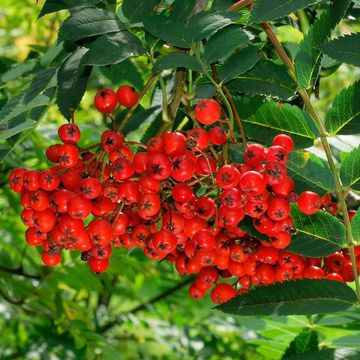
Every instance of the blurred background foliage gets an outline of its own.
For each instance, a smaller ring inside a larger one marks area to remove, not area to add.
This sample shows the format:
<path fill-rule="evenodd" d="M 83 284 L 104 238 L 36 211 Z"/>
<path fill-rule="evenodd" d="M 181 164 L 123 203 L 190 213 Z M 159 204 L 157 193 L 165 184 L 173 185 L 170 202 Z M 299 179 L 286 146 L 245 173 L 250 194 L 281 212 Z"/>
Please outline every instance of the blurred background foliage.
<path fill-rule="evenodd" d="M 81 261 L 78 254 L 66 254 L 61 266 L 50 270 L 40 264 L 39 249 L 27 246 L 24 239 L 24 227 L 20 221 L 18 199 L 7 187 L 7 177 L 10 169 L 19 166 L 43 169 L 48 165 L 44 153 L 45 146 L 57 141 L 57 127 L 65 121 L 55 104 L 50 104 L 35 131 L 23 133 L 14 144 L 14 149 L 0 165 L 0 359 L 211 359 L 278 359 L 294 338 L 304 328 L 317 329 L 320 346 L 360 349 L 360 313 L 354 311 L 328 316 L 273 318 L 251 318 L 231 317 L 214 310 L 208 298 L 197 303 L 188 297 L 186 284 L 189 280 L 178 277 L 170 264 L 153 262 L 145 258 L 141 252 L 116 249 L 112 257 L 109 272 L 95 277 Z M 31 61 L 43 55 L 56 40 L 59 24 L 68 16 L 65 11 L 54 13 L 37 20 L 38 12 L 45 1 L 25 0 L 2 0 L 0 4 L 0 107 L 27 87 L 31 79 L 28 75 L 35 63 Z M 140 89 L 148 75 L 149 66 L 146 60 L 140 57 L 135 60 L 128 60 L 119 67 L 114 66 L 101 72 L 97 70 L 92 74 L 87 91 L 75 116 L 83 132 L 82 146 L 86 146 L 105 126 L 102 116 L 91 107 L 95 90 L 105 86 L 113 87 L 128 82 Z M 340 69 L 322 80 L 319 99 L 315 103 L 322 115 L 339 90 L 351 84 L 359 75 L 359 70 L 343 64 Z M 159 106 L 162 98 L 156 92 L 144 99 L 143 106 Z M 289 36 L 289 29 L 283 28 L 277 33 L 283 42 L 299 42 L 297 36 Z M 360 31 L 360 26 L 356 25 L 351 29 L 345 24 L 338 30 L 343 34 L 352 31 Z M 25 61 L 27 65 L 20 68 L 15 65 Z M 355 140 L 347 137 L 350 142 Z"/>

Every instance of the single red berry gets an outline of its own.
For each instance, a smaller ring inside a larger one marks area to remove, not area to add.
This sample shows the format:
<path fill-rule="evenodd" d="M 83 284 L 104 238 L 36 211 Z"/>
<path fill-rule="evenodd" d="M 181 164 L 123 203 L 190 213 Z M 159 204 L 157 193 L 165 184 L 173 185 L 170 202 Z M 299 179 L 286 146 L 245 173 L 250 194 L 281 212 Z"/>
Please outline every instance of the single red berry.
<path fill-rule="evenodd" d="M 114 178 L 121 181 L 126 180 L 133 176 L 135 172 L 135 170 L 133 166 L 127 159 L 123 158 L 119 158 L 112 164 L 111 169 L 111 171 Z"/>
<path fill-rule="evenodd" d="M 236 294 L 234 289 L 230 284 L 226 283 L 218 283 L 214 289 L 212 290 L 210 295 L 211 299 L 214 303 L 219 304 L 226 302 L 233 298 Z"/>
<path fill-rule="evenodd" d="M 65 188 L 69 190 L 74 191 L 79 187 L 80 181 L 81 180 L 80 173 L 74 168 L 70 168 L 65 172 L 61 175 L 60 179 L 62 184 Z"/>
<path fill-rule="evenodd" d="M 180 156 L 184 154 L 186 149 L 186 138 L 182 133 L 178 132 L 165 132 L 162 136 L 163 141 L 164 145 L 164 150 L 165 154 L 171 157 Z"/>
<path fill-rule="evenodd" d="M 214 173 L 216 170 L 216 161 L 211 157 L 207 157 L 201 156 L 197 158 L 196 163 L 196 173 L 203 175 L 214 174 Z"/>
<path fill-rule="evenodd" d="M 160 199 L 158 195 L 154 193 L 148 193 L 140 197 L 138 204 L 138 211 L 141 218 L 146 219 L 147 219 L 155 215 L 159 212 L 161 207 L 161 203 Z"/>
<path fill-rule="evenodd" d="M 107 221 L 103 219 L 95 219 L 89 224 L 88 228 L 88 232 L 91 240 L 95 246 L 100 246 L 105 247 L 109 245 L 112 239 L 113 234 L 113 230 L 111 224 Z"/>
<path fill-rule="evenodd" d="M 219 170 L 216 176 L 216 179 L 218 186 L 224 189 L 228 189 L 236 187 L 238 185 L 240 177 L 240 173 L 239 172 L 234 166 L 230 165 L 223 165 Z"/>
<path fill-rule="evenodd" d="M 107 270 L 109 266 L 109 260 L 107 259 L 102 259 L 90 258 L 89 260 L 89 264 L 90 268 L 93 273 L 99 274 Z"/>
<path fill-rule="evenodd" d="M 207 148 L 209 144 L 209 135 L 205 130 L 201 128 L 196 128 L 198 129 L 194 129 L 187 132 L 187 139 L 186 144 L 188 149 L 191 150 L 195 149 L 203 150 Z"/>
<path fill-rule="evenodd" d="M 176 184 L 172 189 L 172 196 L 175 201 L 180 203 L 184 203 L 190 201 L 193 195 L 193 191 L 192 188 L 185 184 Z"/>
<path fill-rule="evenodd" d="M 244 194 L 237 188 L 232 188 L 225 190 L 222 194 L 221 199 L 222 205 L 229 208 L 237 208 L 242 207 L 245 205 L 244 198 Z"/>
<path fill-rule="evenodd" d="M 195 112 L 196 119 L 202 124 L 209 125 L 215 123 L 220 118 L 221 114 L 221 108 L 219 104 L 214 100 L 210 99 L 204 99 L 199 102 L 195 107 L 194 113 Z"/>
<path fill-rule="evenodd" d="M 339 252 L 330 255 L 324 258 L 324 266 L 326 270 L 326 271 L 340 273 L 346 261 L 346 260 L 343 254 Z"/>
<path fill-rule="evenodd" d="M 80 141 L 81 137 L 81 133 L 79 128 L 76 124 L 72 123 L 67 123 L 69 124 L 63 124 L 58 130 L 58 134 L 60 138 L 63 143 L 70 143 L 74 144 Z"/>
<path fill-rule="evenodd" d="M 148 153 L 156 153 L 163 152 L 164 148 L 164 141 L 162 138 L 158 137 L 153 137 L 149 139 L 146 144 Z"/>
<path fill-rule="evenodd" d="M 273 185 L 279 184 L 282 182 L 286 175 L 286 167 L 281 163 L 277 161 L 270 161 L 266 163 L 265 167 L 264 178 L 267 183 L 272 186 Z"/>
<path fill-rule="evenodd" d="M 48 193 L 40 189 L 30 193 L 29 200 L 29 204 L 32 209 L 36 211 L 42 211 L 48 208 L 50 203 L 49 197 Z"/>
<path fill-rule="evenodd" d="M 258 144 L 251 144 L 247 146 L 247 147 L 244 154 L 244 159 L 246 164 L 254 168 L 261 165 L 265 159 L 265 149 L 262 145 Z"/>
<path fill-rule="evenodd" d="M 176 241 L 176 237 L 170 232 L 166 230 L 162 229 L 160 230 L 154 234 L 153 239 L 153 243 L 154 247 L 164 254 L 168 254 L 175 250 L 177 244 Z"/>
<path fill-rule="evenodd" d="M 84 219 L 91 214 L 92 209 L 92 205 L 91 201 L 86 198 L 80 195 L 76 195 L 70 199 L 67 205 L 67 213 L 72 217 L 75 219 Z"/>
<path fill-rule="evenodd" d="M 88 200 L 94 199 L 99 196 L 102 190 L 102 186 L 101 183 L 98 179 L 91 177 L 89 177 L 81 180 L 79 185 L 81 194 L 85 199 L 90 199 Z"/>
<path fill-rule="evenodd" d="M 58 175 L 55 171 L 51 170 L 46 170 L 42 171 L 39 177 L 39 184 L 42 189 L 48 191 L 52 191 L 58 188 L 58 187 L 60 183 L 60 179 Z"/>
<path fill-rule="evenodd" d="M 115 131 L 109 130 L 107 130 L 102 134 L 101 139 L 101 145 L 105 151 L 110 152 L 112 152 L 118 150 L 122 145 L 124 141 L 123 136 L 119 133 Z"/>
<path fill-rule="evenodd" d="M 101 90 L 95 95 L 94 102 L 95 106 L 97 110 L 103 113 L 108 113 L 113 111 L 116 107 L 118 102 L 116 93 L 112 90 L 107 88 L 105 88 Z"/>
<path fill-rule="evenodd" d="M 309 191 L 304 191 L 306 192 L 301 193 L 297 201 L 300 211 L 304 213 L 304 214 L 311 215 L 316 213 L 320 210 L 321 206 L 321 199 L 319 195 L 313 192 Z"/>
<path fill-rule="evenodd" d="M 150 176 L 156 180 L 160 181 L 165 179 L 169 177 L 171 172 L 171 164 L 168 158 L 165 154 L 159 153 L 155 153 L 150 155 L 147 161 L 147 171 Z"/>
<path fill-rule="evenodd" d="M 286 163 L 288 159 L 288 155 L 285 149 L 281 146 L 277 145 L 273 145 L 267 149 L 266 158 L 267 162 L 272 161 L 276 161 L 284 164 Z"/>
<path fill-rule="evenodd" d="M 271 246 L 265 246 L 261 245 L 257 248 L 256 255 L 256 259 L 261 262 L 264 263 L 273 265 L 277 262 L 279 255 L 279 250 Z"/>
<path fill-rule="evenodd" d="M 283 134 L 278 134 L 273 140 L 273 145 L 278 145 L 283 147 L 286 151 L 289 154 L 292 150 L 294 146 L 294 143 L 290 136 Z"/>
<path fill-rule="evenodd" d="M 56 163 L 59 161 L 59 156 L 60 158 L 59 152 L 61 145 L 62 144 L 56 144 L 49 146 L 46 150 L 46 156 L 51 162 Z"/>
<path fill-rule="evenodd" d="M 278 249 L 283 249 L 290 245 L 291 240 L 291 236 L 289 232 L 282 231 L 270 238 L 271 245 L 275 248 Z"/>
<path fill-rule="evenodd" d="M 276 278 L 275 272 L 272 266 L 267 264 L 260 264 L 256 269 L 255 277 L 258 281 L 264 285 L 267 285 L 272 283 L 275 282 Z"/>
<path fill-rule="evenodd" d="M 172 178 L 177 181 L 180 182 L 184 182 L 187 180 L 191 179 L 195 172 L 195 164 L 189 157 L 185 156 L 180 156 L 175 158 L 174 158 L 171 164 L 171 168 L 170 173 Z"/>
<path fill-rule="evenodd" d="M 215 213 L 216 209 L 214 200 L 208 197 L 204 196 L 203 197 L 199 197 L 195 202 L 195 211 L 200 218 L 207 220 L 211 218 Z"/>
<path fill-rule="evenodd" d="M 28 171 L 24 168 L 17 168 L 19 169 L 14 169 L 11 173 L 8 181 L 10 186 L 13 191 L 19 194 L 23 193 L 24 189 L 24 174 Z"/>
<path fill-rule="evenodd" d="M 62 167 L 66 168 L 70 168 L 75 166 L 78 163 L 79 159 L 79 151 L 76 145 L 66 143 L 66 144 L 61 145 L 59 149 L 59 163 Z"/>
<path fill-rule="evenodd" d="M 217 127 L 217 126 L 210 129 L 209 134 L 209 140 L 215 145 L 222 145 L 225 143 L 227 139 L 227 135 L 225 129 L 221 127 Z"/>
<path fill-rule="evenodd" d="M 332 280 L 342 282 L 344 283 L 345 282 L 343 278 L 340 274 L 336 273 L 330 273 L 328 274 L 327 274 L 325 278 L 329 280 Z"/>
<path fill-rule="evenodd" d="M 33 170 L 29 170 L 23 173 L 23 185 L 25 189 L 26 190 L 30 191 L 34 191 L 40 188 L 40 172 L 38 171 Z"/>
<path fill-rule="evenodd" d="M 116 92 L 118 102 L 125 107 L 131 107 L 135 105 L 138 102 L 139 98 L 139 94 L 140 93 L 136 92 L 135 88 L 127 85 L 123 85 L 118 88 L 117 93 Z"/>
<path fill-rule="evenodd" d="M 55 225 L 57 221 L 57 219 L 56 214 L 50 209 L 48 208 L 42 211 L 35 211 L 33 216 L 33 220 L 36 228 L 41 231 L 41 232 L 46 233 L 51 231 Z"/>
<path fill-rule="evenodd" d="M 255 171 L 247 171 L 241 176 L 239 181 L 240 187 L 243 191 L 248 193 L 259 194 L 265 191 L 266 187 L 266 183 L 263 176 L 259 173 Z"/>
<path fill-rule="evenodd" d="M 204 297 L 205 295 L 205 291 L 198 288 L 194 282 L 189 288 L 189 295 L 192 299 L 197 300 L 198 300 Z"/>
<path fill-rule="evenodd" d="M 47 235 L 46 233 L 43 233 L 39 230 L 33 227 L 26 229 L 25 235 L 26 241 L 29 245 L 34 246 L 38 246 L 42 244 L 45 239 L 46 241 Z"/>
<path fill-rule="evenodd" d="M 50 254 L 46 252 L 42 252 L 42 253 L 41 257 L 43 262 L 46 266 L 50 266 L 52 267 L 58 265 L 61 260 L 61 254 L 60 252 L 56 254 Z"/>
<path fill-rule="evenodd" d="M 293 179 L 288 176 L 285 176 L 282 181 L 278 184 L 275 184 L 271 186 L 271 189 L 275 196 L 280 197 L 287 198 L 292 191 L 293 191 L 295 187 L 295 183 Z"/>
<path fill-rule="evenodd" d="M 289 216 L 290 214 L 290 205 L 285 199 L 281 198 L 270 198 L 268 203 L 267 214 L 270 219 L 277 221 L 283 220 Z"/>

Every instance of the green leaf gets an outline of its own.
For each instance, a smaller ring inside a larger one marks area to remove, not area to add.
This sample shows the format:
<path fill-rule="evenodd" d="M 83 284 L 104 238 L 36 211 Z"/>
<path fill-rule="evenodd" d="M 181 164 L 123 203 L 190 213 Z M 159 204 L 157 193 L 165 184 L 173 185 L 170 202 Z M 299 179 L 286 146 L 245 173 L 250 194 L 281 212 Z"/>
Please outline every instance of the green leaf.
<path fill-rule="evenodd" d="M 7 156 L 11 151 L 12 149 L 9 145 L 5 144 L 0 144 L 0 162 L 4 161 Z"/>
<path fill-rule="evenodd" d="M 87 46 L 89 50 L 86 55 L 82 64 L 102 66 L 119 63 L 130 57 L 143 54 L 145 50 L 142 46 L 141 41 L 134 35 L 125 31 L 115 33 L 102 35 Z"/>
<path fill-rule="evenodd" d="M 39 63 L 38 59 L 30 59 L 20 64 L 16 64 L 13 66 L 0 77 L 0 83 L 4 83 L 17 79 L 22 76 L 31 73 L 35 70 Z"/>
<path fill-rule="evenodd" d="M 334 135 L 337 134 L 349 135 L 353 134 L 360 133 L 360 79 L 354 83 L 354 84 L 340 92 L 334 99 L 331 109 L 329 109 L 326 115 L 325 125 L 329 133 Z"/>
<path fill-rule="evenodd" d="M 237 49 L 251 41 L 253 38 L 252 34 L 242 29 L 241 27 L 231 25 L 218 32 L 209 39 L 204 48 L 204 60 L 207 64 L 211 64 L 219 60 L 222 60 L 228 57 Z"/>
<path fill-rule="evenodd" d="M 0 131 L 0 140 L 4 140 L 9 138 L 22 132 L 30 129 L 33 128 L 36 123 L 37 122 L 33 120 L 29 120 L 24 122 L 23 122 L 20 124 L 10 128 L 3 132 Z"/>
<path fill-rule="evenodd" d="M 301 279 L 272 284 L 267 286 L 260 286 L 227 302 L 217 306 L 217 309 L 227 313 L 243 316 L 274 315 L 280 316 L 285 315 L 301 315 L 330 313 L 344 310 L 353 305 L 356 301 L 356 294 L 350 287 L 340 282 L 323 279 Z"/>
<path fill-rule="evenodd" d="M 251 45 L 235 53 L 228 58 L 224 64 L 220 67 L 219 72 L 220 80 L 225 83 L 229 81 L 234 79 L 240 75 L 246 72 L 256 65 L 260 58 L 259 49 L 255 46 Z"/>
<path fill-rule="evenodd" d="M 87 82 L 91 72 L 91 67 L 79 67 L 88 50 L 85 48 L 78 48 L 75 52 L 70 55 L 61 66 L 58 72 L 57 79 L 57 87 L 58 85 L 56 102 L 61 112 L 66 118 L 70 118 L 71 114 L 78 106 L 86 90 Z"/>
<path fill-rule="evenodd" d="M 37 72 L 32 81 L 28 89 L 26 90 L 24 98 L 24 103 L 28 103 L 32 100 L 39 94 L 46 89 L 51 80 L 54 76 L 57 70 L 57 68 L 53 67 L 54 68 L 43 69 Z"/>
<path fill-rule="evenodd" d="M 86 7 L 75 12 L 64 21 L 59 31 L 59 41 L 75 40 L 92 36 L 121 31 L 121 30 L 125 29 L 125 25 L 121 23 L 113 12 L 103 9 L 92 7 Z"/>
<path fill-rule="evenodd" d="M 356 147 L 358 148 L 353 149 L 341 164 L 340 173 L 342 184 L 345 186 L 353 188 L 355 190 L 360 190 L 360 146 Z"/>
<path fill-rule="evenodd" d="M 318 49 L 322 47 L 331 35 L 332 31 L 344 16 L 352 0 L 335 0 L 322 15 L 318 19 L 306 35 L 299 48 L 295 60 L 295 68 L 297 77 L 301 86 L 308 88 L 314 84 L 319 75 L 322 52 Z"/>
<path fill-rule="evenodd" d="M 154 8 L 159 4 L 158 0 L 136 0 L 138 1 L 130 0 L 123 0 L 122 5 L 122 10 L 125 16 L 129 21 L 131 23 L 135 23 L 143 21 L 145 17 L 149 16 L 149 14 L 153 13 Z"/>
<path fill-rule="evenodd" d="M 185 54 L 181 54 L 173 53 L 158 59 L 154 65 L 153 70 L 155 72 L 159 72 L 166 69 L 187 68 L 196 71 L 201 71 L 201 66 L 196 59 L 192 56 Z"/>
<path fill-rule="evenodd" d="M 191 18 L 188 25 L 188 28 L 191 34 L 191 38 L 195 41 L 201 40 L 208 37 L 212 35 L 223 28 L 229 25 L 234 23 L 234 21 L 238 19 L 239 15 L 235 13 L 225 12 L 210 12 L 212 13 L 204 12 L 200 12 Z"/>
<path fill-rule="evenodd" d="M 38 17 L 39 18 L 47 14 L 48 14 L 62 10 L 69 9 L 84 7 L 94 5 L 100 2 L 100 0 L 78 0 L 74 2 L 73 0 L 46 0 L 44 5 L 42 8 Z"/>
<path fill-rule="evenodd" d="M 253 221 L 254 219 L 248 216 L 246 216 L 237 226 L 243 231 L 245 232 L 252 237 L 262 241 L 269 242 L 269 238 L 267 235 L 259 233 L 254 227 L 253 225 Z"/>
<path fill-rule="evenodd" d="M 311 351 L 317 351 L 319 344 L 318 336 L 317 332 L 309 328 L 305 328 L 292 340 L 282 357 L 283 360 L 287 359 L 294 355 L 302 354 Z"/>
<path fill-rule="evenodd" d="M 252 11 L 251 22 L 260 23 L 277 19 L 285 16 L 316 3 L 322 2 L 325 0 L 298 0 L 294 1 L 288 0 L 270 0 L 272 1 L 264 0 L 257 0 L 254 7 Z"/>
<path fill-rule="evenodd" d="M 260 60 L 250 71 L 240 76 L 229 84 L 230 90 L 242 93 L 251 94 L 268 95 L 277 98 L 285 100 L 294 96 L 296 89 L 296 85 L 289 73 L 284 65 L 277 64 L 270 60 Z"/>
<path fill-rule="evenodd" d="M 360 33 L 354 33 L 352 34 L 343 36 L 336 39 L 328 42 L 324 44 L 322 48 L 323 52 L 330 57 L 338 61 L 343 62 L 357 66 L 360 66 Z"/>
<path fill-rule="evenodd" d="M 356 213 L 351 222 L 352 234 L 355 242 L 360 243 L 360 208 L 359 208 Z"/>
<path fill-rule="evenodd" d="M 143 19 L 143 23 L 146 30 L 152 35 L 160 39 L 177 47 L 186 49 L 190 48 L 191 44 L 191 38 L 189 30 L 185 28 L 183 23 L 178 19 L 170 18 L 160 15 L 151 15 L 153 16 L 148 16 Z"/>
<path fill-rule="evenodd" d="M 316 351 L 307 352 L 303 354 L 297 355 L 287 358 L 287 360 L 310 360 L 308 359 L 315 360 L 358 360 L 360 357 L 360 352 L 350 349 L 342 349 L 339 348 L 335 349 L 327 349 Z"/>
<path fill-rule="evenodd" d="M 135 131 L 145 124 L 150 123 L 159 112 L 160 108 L 160 106 L 155 106 L 150 108 L 149 108 L 142 111 L 139 111 L 132 115 L 123 130 L 123 132 L 125 136 L 134 131 Z"/>
<path fill-rule="evenodd" d="M 298 193 L 311 190 L 321 195 L 335 191 L 335 184 L 333 176 L 327 162 L 321 159 L 315 155 L 307 151 L 293 151 L 290 155 L 287 163 L 288 175 L 294 179 L 295 183 L 295 191 Z"/>
<path fill-rule="evenodd" d="M 292 204 L 291 209 L 291 215 L 293 218 L 295 226 L 297 232 L 292 238 L 291 244 L 285 250 L 310 257 L 323 257 L 337 251 L 342 246 L 346 244 L 345 237 L 346 239 L 345 227 L 337 218 L 327 212 L 321 211 L 313 215 L 306 215 L 301 212 L 296 204 Z"/>
<path fill-rule="evenodd" d="M 309 114 L 295 106 L 287 104 L 280 104 L 270 101 L 254 98 L 236 98 L 235 102 L 244 126 L 247 136 L 255 141 L 259 141 L 265 144 L 271 144 L 272 138 L 280 133 L 284 133 L 289 135 L 294 139 L 295 148 L 304 148 L 312 146 L 317 134 L 313 132 L 312 127 L 308 124 L 313 124 L 313 120 Z"/>

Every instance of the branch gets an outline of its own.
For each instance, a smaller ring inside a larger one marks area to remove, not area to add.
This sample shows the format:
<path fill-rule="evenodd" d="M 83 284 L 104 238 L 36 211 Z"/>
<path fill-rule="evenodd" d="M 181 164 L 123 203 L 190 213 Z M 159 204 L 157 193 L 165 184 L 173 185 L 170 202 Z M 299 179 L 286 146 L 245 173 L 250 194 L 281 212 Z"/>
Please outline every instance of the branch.
<path fill-rule="evenodd" d="M 9 273 L 27 278 L 38 280 L 39 280 L 42 278 L 38 275 L 33 275 L 25 273 L 22 267 L 19 267 L 15 269 L 11 269 L 0 265 L 0 271 L 6 272 Z"/>
<path fill-rule="evenodd" d="M 4 299 L 6 301 L 11 304 L 16 305 L 20 305 L 24 304 L 25 300 L 24 299 L 18 300 L 12 299 L 9 297 L 3 292 L 1 288 L 0 289 L 0 294 Z"/>
<path fill-rule="evenodd" d="M 228 8 L 227 11 L 233 11 L 238 10 L 246 6 L 251 4 L 255 0 L 240 0 Z"/>
<path fill-rule="evenodd" d="M 192 277 L 190 277 L 163 292 L 152 298 L 148 301 L 139 305 L 134 308 L 133 309 L 121 314 L 120 316 L 125 316 L 129 314 L 133 314 L 137 312 L 145 309 L 150 305 L 162 300 L 180 289 L 185 286 L 192 282 L 195 279 Z M 105 332 L 120 322 L 117 319 L 107 323 L 100 327 L 100 331 L 101 333 Z"/>

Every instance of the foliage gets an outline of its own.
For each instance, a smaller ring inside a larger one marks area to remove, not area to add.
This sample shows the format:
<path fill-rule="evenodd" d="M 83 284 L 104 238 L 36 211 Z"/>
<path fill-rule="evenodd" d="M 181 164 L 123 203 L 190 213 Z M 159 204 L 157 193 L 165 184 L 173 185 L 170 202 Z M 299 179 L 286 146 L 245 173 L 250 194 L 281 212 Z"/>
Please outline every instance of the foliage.
<path fill-rule="evenodd" d="M 149 89 L 123 130 L 130 141 L 150 139 L 170 117 L 173 129 L 191 129 L 192 123 L 187 104 L 193 105 L 202 97 L 219 96 L 219 86 L 229 91 L 236 107 L 227 111 L 231 121 L 234 110 L 238 112 L 248 139 L 266 144 L 275 134 L 286 133 L 293 136 L 297 150 L 288 162 L 288 172 L 297 182 L 297 191 L 313 190 L 322 195 L 336 190 L 332 168 L 319 147 L 321 128 L 300 95 L 302 89 L 311 94 L 316 110 L 322 115 L 327 132 L 350 208 L 357 209 L 360 185 L 358 136 L 360 132 L 359 97 L 359 30 L 360 3 L 351 0 L 314 1 L 257 0 L 252 12 L 245 7 L 231 13 L 225 10 L 235 2 L 228 0 L 197 1 L 123 0 L 42 1 L 37 4 L 29 0 L 18 2 L 3 0 L 0 6 L 0 116 L 0 233 L 2 240 L 0 248 L 0 328 L 4 329 L 0 342 L 0 358 L 9 359 L 59 358 L 64 359 L 235 359 L 359 358 L 359 310 L 355 305 L 355 293 L 349 286 L 322 280 L 315 286 L 310 281 L 272 285 L 277 289 L 260 287 L 221 306 L 231 315 L 213 309 L 208 298 L 197 303 L 187 297 L 186 285 L 192 280 L 179 278 L 168 263 L 153 264 L 137 251 L 115 251 L 111 259 L 111 267 L 107 274 L 94 277 L 76 256 L 68 254 L 59 268 L 49 269 L 40 266 L 38 250 L 25 245 L 18 201 L 7 187 L 8 172 L 15 167 L 34 167 L 42 169 L 48 166 L 43 147 L 56 140 L 56 126 L 74 116 L 84 133 L 80 146 L 91 146 L 94 132 L 106 129 L 107 120 L 91 109 L 92 99 L 98 88 L 130 84 L 141 90 L 154 72 L 160 80 Z M 289 250 L 307 256 L 325 256 L 340 247 L 346 247 L 345 228 L 341 218 L 323 212 L 311 217 L 301 214 L 294 205 L 292 212 L 298 232 Z M 261 24 L 269 20 L 294 65 L 294 74 L 283 63 L 268 39 Z M 227 148 L 230 159 L 240 161 L 243 155 L 243 145 L 233 144 Z M 359 210 L 352 224 L 353 240 L 360 242 Z M 121 109 L 114 120 L 120 123 L 127 114 Z M 246 231 L 258 235 L 250 223 L 243 222 Z M 240 139 L 239 122 L 234 122 L 235 136 Z M 277 306 L 286 299 L 293 305 L 283 308 Z M 244 317 L 240 315 L 262 315 L 262 317 Z"/>

